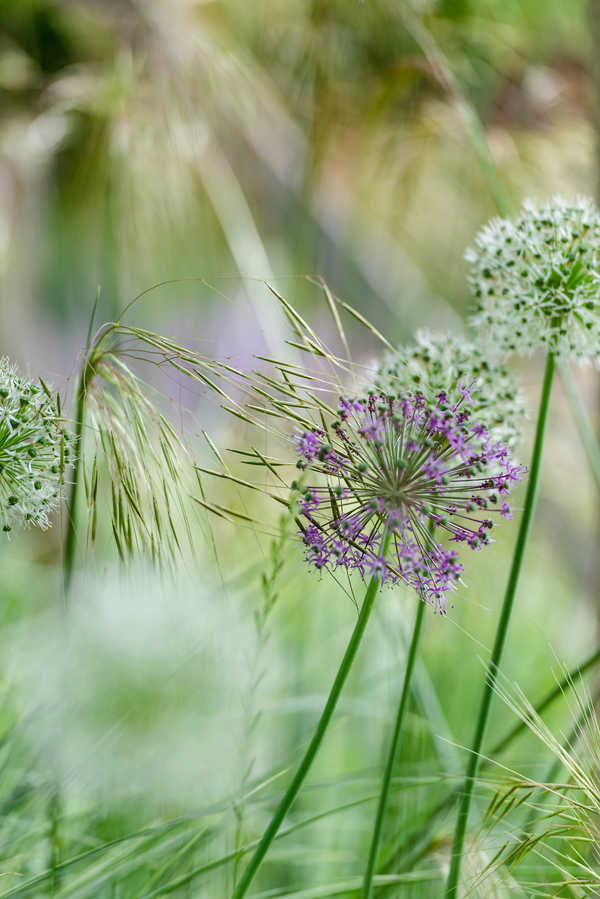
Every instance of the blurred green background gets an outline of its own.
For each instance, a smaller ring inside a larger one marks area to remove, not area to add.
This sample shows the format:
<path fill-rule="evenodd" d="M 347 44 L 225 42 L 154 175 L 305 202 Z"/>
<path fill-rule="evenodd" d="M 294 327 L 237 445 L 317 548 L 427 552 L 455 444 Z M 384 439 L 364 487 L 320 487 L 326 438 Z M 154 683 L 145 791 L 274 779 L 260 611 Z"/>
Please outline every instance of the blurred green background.
<path fill-rule="evenodd" d="M 597 4 L 574 0 L 267 0 L 263 2 L 192 0 L 2 0 L 0 15 L 0 348 L 33 377 L 42 376 L 70 400 L 97 287 L 101 287 L 98 321 L 113 320 L 127 301 L 155 283 L 170 281 L 137 304 L 131 320 L 241 367 L 251 365 L 253 353 L 283 351 L 284 321 L 261 279 L 269 279 L 326 339 L 336 337 L 321 291 L 304 276 L 320 276 L 394 343 L 407 342 L 418 327 L 459 329 L 469 303 L 463 254 L 478 227 L 498 211 L 497 200 L 598 191 L 595 70 L 600 52 Z M 141 630 L 149 655 L 121 647 L 118 622 L 99 631 L 75 624 L 73 667 L 60 667 L 47 617 L 60 605 L 60 522 L 47 534 L 28 533 L 0 544 L 1 685 L 0 806 L 2 835 L 0 897 L 47 870 L 53 850 L 62 861 L 84 855 L 57 876 L 21 889 L 22 894 L 116 897 L 160 895 L 225 897 L 235 877 L 233 862 L 187 880 L 188 874 L 259 836 L 283 776 L 310 733 L 353 622 L 354 608 L 333 582 L 307 573 L 298 548 L 288 545 L 268 634 L 257 638 L 250 619 L 261 601 L 261 571 L 269 571 L 269 540 L 204 518 L 197 531 L 198 560 L 185 587 L 165 593 L 160 614 L 146 600 L 157 592 L 134 581 L 126 590 L 105 577 L 112 549 L 90 558 L 79 586 L 81 604 L 103 590 L 122 597 L 131 634 Z M 503 669 L 534 700 L 553 684 L 561 663 L 574 664 L 596 645 L 598 617 L 598 495 L 559 383 L 553 398 L 540 501 Z M 514 524 L 501 527 L 494 547 L 468 559 L 466 583 L 447 619 L 427 615 L 421 669 L 384 842 L 386 858 L 464 766 L 484 670 L 516 531 Z M 295 822 L 375 793 L 397 695 L 415 597 L 386 591 L 382 595 L 339 714 L 292 818 Z M 269 897 L 346 895 L 327 886 L 361 874 L 374 805 L 367 802 L 298 831 L 278 844 L 256 883 Z M 157 379 L 176 424 L 181 407 L 193 416 L 185 438 L 193 448 L 201 427 L 239 444 L 245 432 L 231 433 L 203 394 Z M 417 868 L 431 876 L 380 889 L 381 896 L 439 896 L 454 818 L 449 814 Z M 525 738 L 505 758 L 520 771 L 546 770 L 539 745 Z M 517 362 L 533 419 L 542 375 L 539 358 Z M 489 182 L 473 142 L 475 110 L 503 188 Z M 371 334 L 348 322 L 355 358 L 371 364 L 379 350 Z M 588 369 L 575 372 L 589 413 L 596 420 L 598 374 Z M 520 884 L 498 879 L 473 895 L 539 895 Z M 495 850 L 483 838 L 471 848 L 470 870 L 476 874 Z M 514 721 L 509 710 L 497 700 L 489 739 L 497 737 Z M 189 626 L 207 650 L 190 666 Z M 560 731 L 570 725 L 565 704 L 550 719 Z M 168 661 L 153 650 L 174 635 Z M 264 785 L 244 801 L 240 797 L 256 777 Z M 532 434 L 526 433 L 520 453 L 527 460 Z M 57 769 L 61 783 L 59 814 L 55 805 Z M 199 603 L 186 625 L 191 593 Z M 251 672 L 267 672 L 257 688 Z"/>

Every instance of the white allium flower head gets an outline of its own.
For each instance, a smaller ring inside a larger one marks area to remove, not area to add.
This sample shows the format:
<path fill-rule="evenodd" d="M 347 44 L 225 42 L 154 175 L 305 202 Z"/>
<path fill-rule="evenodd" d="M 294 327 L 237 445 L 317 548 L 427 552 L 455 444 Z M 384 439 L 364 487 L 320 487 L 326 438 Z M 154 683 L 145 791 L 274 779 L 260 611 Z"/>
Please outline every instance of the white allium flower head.
<path fill-rule="evenodd" d="M 470 263 L 469 282 L 477 303 L 470 321 L 485 340 L 503 352 L 529 353 L 541 347 L 563 360 L 572 357 L 600 362 L 600 211 L 588 197 L 578 197 L 572 200 L 557 195 L 541 206 L 526 200 L 516 221 L 496 217 L 480 231 L 465 258 Z"/>
<path fill-rule="evenodd" d="M 0 358 L 0 529 L 8 534 L 15 526 L 36 525 L 45 529 L 49 524 L 48 514 L 57 502 L 64 477 L 64 470 L 71 456 L 70 437 L 64 430 L 54 402 L 39 385 L 19 376 L 15 367 L 5 358 Z"/>
<path fill-rule="evenodd" d="M 474 385 L 472 392 L 472 417 L 487 429 L 493 440 L 502 442 L 513 448 L 519 441 L 525 409 L 523 397 L 513 373 L 478 344 L 462 336 L 422 330 L 417 333 L 413 342 L 388 353 L 376 374 L 375 383 L 379 390 L 389 395 L 402 395 L 409 391 L 422 393 L 428 401 L 433 400 L 441 393 L 453 394 L 459 385 L 468 387 Z"/>

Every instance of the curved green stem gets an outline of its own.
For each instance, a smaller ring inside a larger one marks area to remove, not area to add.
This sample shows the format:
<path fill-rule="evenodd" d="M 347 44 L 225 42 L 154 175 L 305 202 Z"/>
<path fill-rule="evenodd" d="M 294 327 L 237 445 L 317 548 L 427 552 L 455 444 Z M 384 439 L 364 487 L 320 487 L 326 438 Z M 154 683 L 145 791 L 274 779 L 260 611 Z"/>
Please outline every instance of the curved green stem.
<path fill-rule="evenodd" d="M 372 892 L 373 879 L 381 837 L 383 821 L 389 797 L 392 774 L 398 749 L 399 740 L 403 725 L 410 689 L 410 685 L 419 643 L 426 603 L 419 596 L 416 615 L 405 670 L 401 696 L 383 778 L 372 835 L 367 864 L 364 877 L 362 893 L 363 899 L 370 899 Z"/>
<path fill-rule="evenodd" d="M 280 802 L 251 859 L 234 891 L 232 899 L 241 899 L 246 893 L 285 817 L 296 797 L 316 755 L 326 731 L 359 646 L 372 610 L 380 579 L 373 577 L 370 582 L 357 621 L 315 731 L 309 745 L 292 781 Z M 384 543 L 383 555 L 385 555 L 388 539 Z"/>
<path fill-rule="evenodd" d="M 492 652 L 487 671 L 485 684 L 458 812 L 449 872 L 445 895 L 446 899 L 456 899 L 458 888 L 463 850 L 473 789 L 479 766 L 481 748 L 485 734 L 498 668 L 504 647 L 526 546 L 528 539 L 537 496 L 545 430 L 555 367 L 554 357 L 548 353 L 546 364 L 525 501 L 511 567 Z"/>

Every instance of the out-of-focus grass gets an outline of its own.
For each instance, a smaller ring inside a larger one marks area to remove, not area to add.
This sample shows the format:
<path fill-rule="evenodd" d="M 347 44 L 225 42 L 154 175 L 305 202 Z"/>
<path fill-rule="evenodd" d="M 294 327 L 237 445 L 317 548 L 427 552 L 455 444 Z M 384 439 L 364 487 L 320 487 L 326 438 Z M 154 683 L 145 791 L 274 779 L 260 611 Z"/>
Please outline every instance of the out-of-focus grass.
<path fill-rule="evenodd" d="M 462 253 L 480 222 L 495 212 L 493 199 L 448 92 L 406 27 L 408 13 L 432 35 L 482 119 L 492 154 L 511 196 L 594 190 L 593 132 L 588 118 L 585 7 L 583 2 L 346 3 L 57 3 L 33 0 L 3 6 L 0 51 L 0 347 L 61 388 L 74 370 L 98 282 L 102 285 L 101 314 L 109 320 L 137 291 L 166 278 L 207 278 L 218 290 L 191 281 L 153 291 L 136 310 L 136 321 L 240 365 L 281 341 L 284 325 L 259 278 L 270 277 L 326 337 L 335 330 L 321 292 L 300 275 L 319 274 L 394 341 L 408 338 L 415 327 L 457 325 L 467 303 Z M 144 584 L 126 593 L 121 634 L 105 639 L 85 582 L 77 588 L 82 619 L 63 635 L 66 681 L 54 712 L 46 699 L 62 668 L 48 659 L 48 618 L 60 607 L 59 525 L 47 535 L 26 534 L 0 545 L 0 844 L 0 894 L 123 897 L 161 895 L 225 897 L 232 887 L 235 859 L 260 833 L 321 708 L 356 611 L 334 583 L 306 573 L 298 546 L 290 545 L 278 581 L 278 597 L 256 662 L 256 635 L 247 621 L 263 600 L 260 573 L 269 570 L 269 538 L 208 517 L 193 526 L 199 556 L 186 575 L 199 585 L 197 597 L 165 585 L 159 615 Z M 269 895 L 356 895 L 368 842 L 388 728 L 395 710 L 414 598 L 384 590 L 322 753 L 256 884 Z M 410 710 L 384 837 L 383 865 L 462 773 L 476 706 L 515 533 L 506 523 L 493 549 L 469 557 L 467 581 L 447 619 L 427 614 L 417 696 Z M 557 658 L 574 664 L 594 646 L 596 614 L 592 601 L 596 493 L 562 393 L 555 391 L 542 494 L 503 668 L 534 700 L 553 684 Z M 202 429 L 235 446 L 245 437 L 186 383 L 152 376 L 176 425 L 181 407 L 190 450 L 205 458 Z M 448 859 L 453 817 L 439 819 L 428 853 L 398 882 L 379 883 L 380 895 L 438 897 Z M 202 765 L 209 740 L 199 718 L 210 695 L 222 713 L 235 674 L 235 726 L 215 715 L 211 739 L 214 775 Z M 525 735 L 503 757 L 508 765 L 532 776 L 548 768 L 539 746 Z M 61 773 L 58 855 L 65 867 L 47 875 L 51 839 L 49 806 L 59 761 L 68 765 Z M 89 584 L 111 586 L 111 602 L 118 601 L 107 544 L 87 559 Z M 188 602 L 194 609 L 188 629 L 210 643 L 209 678 L 204 682 L 181 618 Z M 478 895 L 532 895 L 502 869 L 478 888 Z M 378 345 L 349 320 L 348 333 L 356 359 L 369 363 Z M 497 848 L 485 834 L 469 846 L 469 870 L 476 875 Z M 510 709 L 496 702 L 489 745 L 515 720 Z M 534 402 L 540 376 L 539 359 L 520 365 L 526 389 Z M 585 370 L 576 376 L 592 412 L 596 378 Z M 135 666 L 121 647 L 129 629 L 140 645 Z M 547 719 L 560 730 L 567 718 L 559 702 Z M 238 759 L 230 748 L 235 727 L 245 732 Z M 481 784 L 478 808 L 484 811 L 493 787 Z M 208 584 L 214 616 L 203 616 Z M 176 708 L 189 730 L 177 736 Z M 126 742 L 123 721 L 139 723 Z M 227 506 L 231 487 L 218 496 Z"/>

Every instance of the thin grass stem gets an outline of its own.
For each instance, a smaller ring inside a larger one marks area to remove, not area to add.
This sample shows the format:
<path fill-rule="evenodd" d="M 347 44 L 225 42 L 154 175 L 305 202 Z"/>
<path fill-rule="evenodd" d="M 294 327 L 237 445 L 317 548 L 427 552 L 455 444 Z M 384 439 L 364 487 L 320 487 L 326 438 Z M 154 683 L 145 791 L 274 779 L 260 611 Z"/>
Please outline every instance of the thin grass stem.
<path fill-rule="evenodd" d="M 77 541 L 77 507 L 83 463 L 81 451 L 85 413 L 86 379 L 87 367 L 87 361 L 85 362 L 80 375 L 77 391 L 77 401 L 75 419 L 75 455 L 73 477 L 67 511 L 63 564 L 64 603 L 66 607 L 74 570 Z"/>
<path fill-rule="evenodd" d="M 73 478 L 67 511 L 66 531 L 64 544 L 63 567 L 64 602 L 66 607 L 75 564 L 77 537 L 77 506 L 81 477 L 83 470 L 82 445 L 86 397 L 88 385 L 93 375 L 93 368 L 90 361 L 90 349 L 92 345 L 93 329 L 100 296 L 100 289 L 98 287 L 90 316 L 86 341 L 85 355 L 77 386 L 75 422 L 75 453 Z"/>
<path fill-rule="evenodd" d="M 578 432 L 583 447 L 586 454 L 590 470 L 600 490 L 600 450 L 594 430 L 584 407 L 572 373 L 569 367 L 565 364 L 560 366 L 559 373 Z"/>
<path fill-rule="evenodd" d="M 363 899 L 371 899 L 374 875 L 381 838 L 383 822 L 389 798 L 392 775 L 396 759 L 410 692 L 411 681 L 418 649 L 426 605 L 425 601 L 419 597 L 417 601 L 417 608 L 405 670 L 401 695 L 381 787 L 364 877 L 362 893 Z"/>
<path fill-rule="evenodd" d="M 374 575 L 368 586 L 359 615 L 314 734 L 292 781 L 277 807 L 269 824 L 259 842 L 251 859 L 234 891 L 232 899 L 241 899 L 245 895 L 284 819 L 296 797 L 320 747 L 345 682 L 351 668 L 371 613 L 379 585 L 379 578 Z M 386 554 L 389 541 L 388 536 L 384 543 L 382 556 Z"/>
<path fill-rule="evenodd" d="M 525 501 L 508 581 L 497 629 L 492 653 L 487 670 L 485 684 L 458 812 L 450 863 L 450 869 L 445 894 L 446 899 L 456 899 L 457 895 L 464 844 L 474 784 L 477 776 L 481 750 L 484 738 L 499 665 L 504 647 L 537 497 L 544 439 L 555 366 L 555 358 L 550 352 L 547 357 L 538 415 L 535 437 Z"/>
<path fill-rule="evenodd" d="M 600 698 L 600 691 L 597 691 L 594 697 L 589 699 L 585 704 L 573 727 L 561 747 L 568 753 L 572 749 L 594 711 L 596 705 Z M 551 795 L 551 789 L 543 791 L 537 803 L 530 809 L 523 828 L 525 834 L 531 833 L 541 812 L 541 804 Z M 548 785 L 556 782 L 559 774 L 565 763 L 561 757 L 557 756 L 551 763 L 542 783 Z"/>
<path fill-rule="evenodd" d="M 431 842 L 431 835 L 436 822 L 441 815 L 451 809 L 460 796 L 462 788 L 462 783 L 431 809 L 424 824 L 417 832 L 413 831 L 406 836 L 385 865 L 383 873 L 389 870 L 403 870 L 408 869 L 425 854 Z M 536 714 L 541 716 L 546 709 L 573 687 L 577 679 L 600 662 L 600 649 L 596 649 L 593 653 L 567 673 L 534 707 Z M 480 771 L 494 764 L 493 760 L 529 727 L 524 719 L 519 719 L 515 725 L 486 752 L 486 756 L 481 762 Z"/>
<path fill-rule="evenodd" d="M 67 610 L 75 562 L 77 538 L 77 507 L 83 464 L 81 451 L 85 413 L 85 401 L 89 371 L 89 350 L 93 326 L 100 294 L 98 289 L 93 305 L 87 334 L 85 359 L 80 374 L 77 390 L 77 399 L 75 419 L 75 440 L 74 449 L 75 453 L 73 479 L 67 510 L 63 562 L 63 608 Z M 51 872 L 51 889 L 52 895 L 58 889 L 60 881 L 59 869 L 60 855 L 59 823 L 61 806 L 60 778 L 58 776 L 53 786 L 48 806 L 50 828 L 49 837 L 50 848 L 49 865 Z"/>

